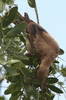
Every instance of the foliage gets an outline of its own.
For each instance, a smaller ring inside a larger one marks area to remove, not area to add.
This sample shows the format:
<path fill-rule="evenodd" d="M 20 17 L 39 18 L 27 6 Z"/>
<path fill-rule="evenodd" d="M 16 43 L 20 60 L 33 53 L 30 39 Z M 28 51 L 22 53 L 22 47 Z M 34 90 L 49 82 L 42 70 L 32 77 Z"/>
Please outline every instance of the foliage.
<path fill-rule="evenodd" d="M 56 83 L 59 87 L 62 86 L 63 86 L 63 82 L 60 82 L 56 76 L 56 73 L 58 73 L 62 74 L 63 77 L 66 77 L 66 68 L 62 67 L 59 68 L 59 61 L 57 60 L 54 61 L 50 69 L 49 76 L 47 80 L 48 84 L 47 91 L 46 90 L 42 90 L 39 82 L 37 78 L 38 61 L 36 57 L 29 57 L 25 54 L 27 50 L 26 47 L 25 43 L 26 41 L 26 35 L 25 31 L 27 24 L 28 23 L 15 24 L 14 23 L 15 20 L 19 20 L 20 16 L 17 15 L 18 8 L 17 6 L 13 6 L 9 11 L 4 14 L 6 15 L 1 15 L 0 18 L 0 65 L 3 67 L 0 67 L 0 69 L 1 73 L 3 68 L 5 69 L 4 74 L 0 79 L 0 85 L 4 78 L 9 82 L 11 83 L 5 91 L 5 95 L 11 94 L 11 96 L 9 100 L 18 100 L 16 99 L 23 100 L 53 100 L 54 96 L 55 96 L 55 92 L 59 94 L 62 93 L 63 93 L 63 91 L 57 87 L 56 88 Z M 7 3 L 9 6 L 12 5 L 14 2 L 14 0 L 2 0 L 0 4 L 4 4 L 2 10 L 0 7 L 0 12 L 3 12 L 6 5 Z M 36 9 L 36 4 L 35 0 L 28 0 L 28 3 L 30 7 L 35 8 L 35 10 L 37 17 L 37 22 L 39 22 L 37 8 Z M 60 54 L 63 54 L 64 52 L 61 48 L 60 50 Z M 4 100 L 3 98 L 2 100 Z"/>
<path fill-rule="evenodd" d="M 5 100 L 5 97 L 4 96 L 0 96 L 0 100 Z"/>

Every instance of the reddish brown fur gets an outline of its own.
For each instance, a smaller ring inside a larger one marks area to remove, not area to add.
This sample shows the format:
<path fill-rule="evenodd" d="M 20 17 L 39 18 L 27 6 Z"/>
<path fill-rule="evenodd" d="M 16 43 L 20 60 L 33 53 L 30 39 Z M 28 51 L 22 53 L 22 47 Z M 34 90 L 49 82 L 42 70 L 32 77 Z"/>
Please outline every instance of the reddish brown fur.
<path fill-rule="evenodd" d="M 27 31 L 27 41 L 26 45 L 27 43 L 27 48 L 28 48 L 30 53 L 39 55 L 41 57 L 41 61 L 40 66 L 37 73 L 38 78 L 42 86 L 42 88 L 45 82 L 45 80 L 48 76 L 49 70 L 49 68 L 54 59 L 58 56 L 60 49 L 57 43 L 51 35 L 44 29 L 39 25 L 34 22 L 30 20 L 29 21 L 29 16 L 28 18 L 26 14 L 26 17 L 23 19 L 28 19 L 24 21 L 28 22 Z"/>

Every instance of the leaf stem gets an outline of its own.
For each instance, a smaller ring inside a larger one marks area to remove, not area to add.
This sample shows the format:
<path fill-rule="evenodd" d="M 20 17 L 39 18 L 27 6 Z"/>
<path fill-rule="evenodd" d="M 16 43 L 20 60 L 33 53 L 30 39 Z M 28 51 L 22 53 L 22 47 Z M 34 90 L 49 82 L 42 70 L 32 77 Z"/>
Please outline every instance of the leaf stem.
<path fill-rule="evenodd" d="M 35 8 L 34 8 L 36 15 L 38 25 L 39 23 L 39 18 L 37 9 L 36 2 L 35 0 Z"/>

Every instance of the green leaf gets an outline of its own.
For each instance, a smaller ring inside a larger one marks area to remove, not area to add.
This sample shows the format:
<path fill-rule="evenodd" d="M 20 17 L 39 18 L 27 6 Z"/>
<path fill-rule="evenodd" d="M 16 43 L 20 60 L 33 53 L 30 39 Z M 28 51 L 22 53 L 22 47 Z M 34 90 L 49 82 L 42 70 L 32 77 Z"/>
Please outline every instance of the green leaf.
<path fill-rule="evenodd" d="M 54 60 L 53 63 L 59 63 L 59 61 L 58 60 Z"/>
<path fill-rule="evenodd" d="M 2 30 L 0 28 L 0 46 L 2 43 L 2 39 L 3 35 L 2 34 Z"/>
<path fill-rule="evenodd" d="M 38 80 L 36 79 L 32 79 L 31 82 L 31 84 L 37 88 L 40 87 L 40 84 Z"/>
<path fill-rule="evenodd" d="M 5 28 L 7 29 L 3 30 L 4 35 L 5 35 L 13 28 Z"/>
<path fill-rule="evenodd" d="M 21 41 L 25 43 L 26 41 L 24 37 L 23 36 L 22 34 L 20 37 L 19 37 Z"/>
<path fill-rule="evenodd" d="M 9 5 L 13 5 L 14 4 L 14 0 L 8 0 L 5 2 Z"/>
<path fill-rule="evenodd" d="M 14 92 L 14 85 L 16 84 L 11 84 L 11 86 L 10 84 L 6 90 L 5 90 L 4 94 L 8 95 L 9 94 L 13 92 Z"/>
<path fill-rule="evenodd" d="M 46 94 L 45 95 L 47 98 L 47 100 L 53 100 L 53 99 L 55 95 L 53 93 L 52 94 L 50 90 L 47 90 Z"/>
<path fill-rule="evenodd" d="M 13 96 L 15 96 L 19 94 L 20 92 L 21 91 L 17 90 L 13 92 L 12 95 Z"/>
<path fill-rule="evenodd" d="M 30 7 L 35 8 L 35 0 L 28 0 L 28 3 Z"/>
<path fill-rule="evenodd" d="M 64 92 L 55 86 L 53 85 L 48 85 L 49 88 L 53 91 L 57 93 L 62 93 Z"/>
<path fill-rule="evenodd" d="M 0 96 L 0 100 L 5 100 L 5 97 L 4 96 Z"/>
<path fill-rule="evenodd" d="M 21 23 L 23 24 L 19 24 L 17 25 L 13 28 L 7 33 L 6 37 L 16 37 L 18 33 L 19 34 L 21 33 L 19 32 L 24 32 L 25 29 L 27 25 L 27 23 Z"/>
<path fill-rule="evenodd" d="M 19 95 L 18 94 L 20 93 L 21 87 L 22 84 L 18 83 L 17 84 L 11 83 L 5 91 L 4 94 L 9 95 L 7 94 L 11 94 L 11 98 L 13 95 L 13 97 L 18 95 L 19 98 Z M 13 99 L 16 100 L 18 99 Z M 10 100 L 10 99 L 9 98 L 9 100 Z"/>
<path fill-rule="evenodd" d="M 20 95 L 12 96 L 12 94 L 9 100 L 17 100 L 19 96 Z"/>
<path fill-rule="evenodd" d="M 64 53 L 64 49 L 63 51 L 60 47 L 60 55 L 63 55 Z"/>
<path fill-rule="evenodd" d="M 6 73 L 6 76 L 5 76 L 8 81 L 9 82 L 13 83 L 17 83 L 21 80 L 23 81 L 23 79 L 22 75 L 20 78 L 20 74 L 14 75 L 12 75 L 8 73 Z M 21 79 L 21 78 L 22 78 L 22 79 Z"/>
<path fill-rule="evenodd" d="M 15 7 L 11 8 L 11 9 L 8 13 L 7 12 L 3 19 L 2 25 L 4 26 L 2 27 L 6 27 L 11 23 L 12 23 L 16 15 L 18 8 L 19 7 Z"/>
<path fill-rule="evenodd" d="M 5 64 L 4 55 L 4 53 L 0 53 L 0 64 L 3 65 Z"/>
<path fill-rule="evenodd" d="M 61 86 L 65 84 L 63 82 L 59 82 L 57 83 Z"/>
<path fill-rule="evenodd" d="M 48 81 L 50 84 L 55 83 L 59 82 L 58 81 L 58 79 L 56 78 L 50 77 L 49 76 Z"/>
<path fill-rule="evenodd" d="M 8 67 L 4 65 L 3 67 L 4 67 L 7 72 L 8 73 L 13 76 L 19 75 L 19 73 L 16 73 L 18 72 L 14 69 L 10 67 Z"/>
<path fill-rule="evenodd" d="M 14 0 L 2 0 L 3 2 L 8 4 L 11 5 L 14 3 Z"/>
<path fill-rule="evenodd" d="M 30 76 L 30 70 L 28 68 L 22 67 L 23 74 L 22 72 L 22 74 L 26 76 L 28 79 Z"/>
<path fill-rule="evenodd" d="M 6 0 L 1 0 L 5 3 L 6 3 Z"/>
<path fill-rule="evenodd" d="M 20 62 L 19 60 L 11 60 L 6 63 L 7 64 L 12 64 Z"/>
<path fill-rule="evenodd" d="M 61 70 L 60 71 L 65 78 L 66 76 L 66 68 L 62 66 Z"/>
<path fill-rule="evenodd" d="M 0 77 L 0 85 L 4 79 L 4 77 Z"/>
<path fill-rule="evenodd" d="M 0 14 L 5 8 L 5 3 L 0 0 Z"/>
<path fill-rule="evenodd" d="M 25 58 L 22 57 L 21 61 L 26 65 L 31 65 L 31 63 L 28 57 L 23 57 Z"/>

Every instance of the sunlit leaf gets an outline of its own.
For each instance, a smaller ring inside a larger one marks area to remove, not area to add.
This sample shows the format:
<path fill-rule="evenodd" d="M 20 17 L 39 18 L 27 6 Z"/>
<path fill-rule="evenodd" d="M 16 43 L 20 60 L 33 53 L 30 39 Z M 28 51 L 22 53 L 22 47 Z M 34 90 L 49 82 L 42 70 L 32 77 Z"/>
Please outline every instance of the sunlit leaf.
<path fill-rule="evenodd" d="M 0 14 L 5 8 L 5 3 L 3 2 L 1 1 L 3 0 L 0 0 Z"/>
<path fill-rule="evenodd" d="M 19 60 L 11 60 L 6 63 L 7 64 L 12 64 L 20 62 Z"/>
<path fill-rule="evenodd" d="M 5 59 L 0 59 L 0 63 L 1 65 L 5 65 L 7 63 L 3 60 Z"/>
<path fill-rule="evenodd" d="M 19 32 L 24 32 L 25 29 L 27 25 L 27 23 L 21 23 L 23 24 L 19 24 L 17 25 L 13 28 L 7 33 L 6 37 L 16 37 L 18 33 L 19 34 L 21 33 Z"/>

